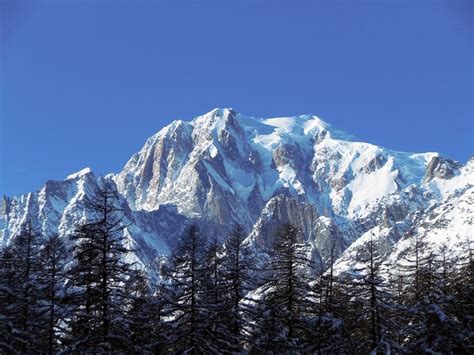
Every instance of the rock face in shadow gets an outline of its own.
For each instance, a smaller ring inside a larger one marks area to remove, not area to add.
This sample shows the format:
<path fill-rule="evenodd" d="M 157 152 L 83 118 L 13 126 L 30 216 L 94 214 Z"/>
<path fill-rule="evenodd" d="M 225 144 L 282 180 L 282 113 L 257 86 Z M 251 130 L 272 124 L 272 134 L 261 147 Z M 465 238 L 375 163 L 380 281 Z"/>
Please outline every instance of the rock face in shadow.
<path fill-rule="evenodd" d="M 459 162 L 446 158 L 437 156 L 432 158 L 428 165 L 426 169 L 426 173 L 424 179 L 425 182 L 429 182 L 435 177 L 442 179 L 449 179 L 453 177 L 456 173 L 462 166 Z"/>

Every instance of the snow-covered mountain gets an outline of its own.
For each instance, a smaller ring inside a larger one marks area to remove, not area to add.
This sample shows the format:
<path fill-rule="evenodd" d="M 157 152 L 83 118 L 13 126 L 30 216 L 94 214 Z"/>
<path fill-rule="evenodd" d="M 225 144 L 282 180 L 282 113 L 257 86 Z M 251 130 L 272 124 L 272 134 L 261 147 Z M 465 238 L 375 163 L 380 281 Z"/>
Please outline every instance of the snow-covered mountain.
<path fill-rule="evenodd" d="M 104 180 L 112 182 L 119 194 L 116 202 L 124 208 L 128 226 L 125 230 L 128 240 L 139 251 L 135 257 L 146 265 L 161 255 L 166 255 L 175 244 L 186 225 L 193 221 L 207 225 L 206 231 L 224 233 L 238 223 L 248 231 L 247 246 L 263 256 L 271 248 L 273 235 L 281 223 L 290 222 L 300 227 L 302 239 L 308 244 L 308 252 L 315 261 L 327 261 L 333 243 L 340 258 L 337 266 L 340 271 L 350 268 L 353 253 L 369 237 L 376 238 L 381 249 L 387 253 L 387 260 L 394 258 L 403 246 L 406 232 L 417 233 L 435 244 L 445 241 L 455 250 L 461 241 L 472 237 L 474 218 L 474 159 L 464 165 L 434 153 L 414 154 L 394 151 L 362 142 L 312 115 L 264 119 L 248 117 L 231 109 L 216 109 L 191 121 L 175 121 L 148 139 L 142 149 L 131 157 L 121 172 L 100 178 L 86 168 L 62 181 L 48 181 L 38 192 L 12 197 L 4 197 L 0 205 L 0 243 L 7 243 L 29 218 L 44 235 L 56 233 L 66 236 L 76 222 L 86 218 L 83 207 L 86 196 L 92 197 Z"/>

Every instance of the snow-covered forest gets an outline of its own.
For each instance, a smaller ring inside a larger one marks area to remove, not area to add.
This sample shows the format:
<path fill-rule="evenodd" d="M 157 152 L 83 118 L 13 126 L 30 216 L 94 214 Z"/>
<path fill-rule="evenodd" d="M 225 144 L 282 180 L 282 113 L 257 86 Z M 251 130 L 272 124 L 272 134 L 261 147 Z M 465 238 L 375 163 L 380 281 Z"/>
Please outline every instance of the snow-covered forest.
<path fill-rule="evenodd" d="M 113 192 L 103 188 L 97 197 L 88 201 L 88 212 L 95 217 L 75 226 L 68 239 L 55 236 L 45 239 L 28 223 L 0 252 L 0 352 L 5 354 L 108 353 L 140 354 L 161 353 L 218 354 L 222 353 L 279 354 L 361 354 L 420 353 L 467 354 L 473 352 L 473 257 L 471 245 L 466 244 L 465 254 L 453 260 L 442 246 L 437 252 L 423 253 L 424 241 L 415 237 L 398 266 L 387 272 L 379 267 L 381 257 L 371 241 L 357 255 L 357 269 L 337 275 L 333 269 L 334 256 L 324 271 L 307 258 L 296 227 L 284 223 L 273 238 L 273 251 L 264 267 L 253 261 L 243 246 L 245 231 L 237 225 L 228 236 L 208 236 L 204 228 L 191 225 L 167 260 L 156 264 L 154 270 L 144 270 L 126 257 L 130 251 L 124 242 L 121 210 L 111 203 Z"/>

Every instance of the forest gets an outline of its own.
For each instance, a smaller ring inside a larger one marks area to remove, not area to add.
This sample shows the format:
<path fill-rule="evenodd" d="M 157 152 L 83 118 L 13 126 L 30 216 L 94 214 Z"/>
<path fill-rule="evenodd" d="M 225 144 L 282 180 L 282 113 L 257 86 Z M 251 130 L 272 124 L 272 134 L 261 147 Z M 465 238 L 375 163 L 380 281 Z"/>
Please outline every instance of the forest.
<path fill-rule="evenodd" d="M 57 236 L 43 237 L 35 229 L 31 221 L 0 250 L 0 352 L 4 354 L 335 354 L 470 354 L 474 353 L 473 334 L 473 256 L 471 246 L 467 242 L 464 255 L 453 259 L 446 245 L 430 253 L 422 239 L 413 237 L 410 247 L 397 265 L 388 274 L 380 268 L 383 257 L 371 240 L 357 256 L 357 269 L 338 275 L 334 272 L 335 252 L 322 268 L 309 260 L 296 226 L 284 224 L 273 237 L 274 245 L 263 268 L 245 245 L 245 231 L 237 225 L 228 236 L 207 235 L 203 226 L 190 225 L 167 260 L 154 266 L 154 270 L 145 270 L 127 256 L 132 251 L 125 241 L 122 211 L 114 203 L 113 192 L 104 188 L 86 207 L 89 219 L 77 223 L 67 238 Z"/>

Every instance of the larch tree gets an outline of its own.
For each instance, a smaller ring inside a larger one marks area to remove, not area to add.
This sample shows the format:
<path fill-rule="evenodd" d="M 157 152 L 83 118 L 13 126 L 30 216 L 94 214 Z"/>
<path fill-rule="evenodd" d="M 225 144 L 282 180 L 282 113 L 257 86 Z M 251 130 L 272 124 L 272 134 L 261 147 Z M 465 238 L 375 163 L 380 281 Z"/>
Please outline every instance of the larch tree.
<path fill-rule="evenodd" d="M 11 290 L 11 296 L 13 296 L 13 301 L 10 305 L 9 310 L 13 327 L 14 338 L 15 342 L 12 347 L 18 352 L 24 353 L 34 351 L 39 345 L 41 326 L 41 314 L 39 306 L 38 273 L 40 267 L 39 260 L 40 236 L 33 228 L 31 222 L 27 221 L 23 226 L 19 234 L 15 236 L 11 245 L 14 261 L 12 266 L 14 278 Z"/>
<path fill-rule="evenodd" d="M 53 235 L 46 240 L 40 252 L 40 267 L 38 279 L 40 304 L 40 309 L 43 316 L 42 332 L 45 334 L 42 338 L 42 349 L 45 353 L 52 354 L 56 353 L 60 345 L 60 339 L 65 330 L 63 325 L 69 316 L 69 307 L 66 303 L 65 286 L 67 278 L 65 267 L 67 262 L 68 250 L 63 239 L 57 235 Z"/>
<path fill-rule="evenodd" d="M 248 333 L 245 326 L 244 314 L 248 313 L 248 303 L 242 302 L 247 293 L 255 286 L 252 274 L 254 267 L 254 262 L 249 258 L 248 253 L 244 248 L 245 232 L 241 226 L 237 225 L 232 230 L 224 245 L 223 268 L 223 282 L 225 289 L 225 320 L 227 329 L 230 334 L 229 341 L 233 348 L 241 348 Z"/>
<path fill-rule="evenodd" d="M 17 300 L 17 292 L 18 288 L 16 275 L 15 262 L 16 264 L 15 254 L 11 245 L 3 247 L 0 251 L 0 351 L 3 353 L 15 353 L 15 345 L 18 341 L 15 329 L 16 325 L 16 319 L 13 312 L 15 304 Z"/>
<path fill-rule="evenodd" d="M 394 325 L 391 321 L 390 317 L 390 313 L 393 301 L 386 280 L 380 275 L 380 267 L 382 255 L 378 252 L 376 243 L 372 234 L 370 239 L 358 252 L 356 256 L 356 260 L 359 266 L 352 271 L 351 280 L 351 298 L 348 311 L 349 327 L 352 339 L 358 339 L 358 350 L 364 353 L 384 353 L 394 351 L 399 347 L 393 339 L 392 335 Z"/>
<path fill-rule="evenodd" d="M 257 331 L 264 338 L 257 341 L 260 345 L 260 351 L 269 351 L 274 346 L 273 342 L 278 339 L 280 351 L 294 352 L 301 351 L 306 347 L 309 333 L 313 330 L 308 321 L 308 317 L 314 308 L 309 296 L 311 292 L 309 285 L 312 265 L 307 256 L 305 245 L 300 242 L 298 229 L 292 225 L 284 224 L 277 234 L 268 268 L 269 276 L 264 285 L 259 288 L 263 296 L 264 306 L 260 326 L 257 324 Z M 274 334 L 270 334 L 266 329 L 273 330 Z"/>
<path fill-rule="evenodd" d="M 126 261 L 126 256 L 130 251 L 126 245 L 124 230 L 127 226 L 123 220 L 123 211 L 117 204 L 117 198 L 115 190 L 110 186 L 108 182 L 104 182 L 104 187 L 99 187 L 95 197 L 87 201 L 86 208 L 90 216 L 89 220 L 79 225 L 76 229 L 71 238 L 74 243 L 73 252 L 74 263 L 69 272 L 70 286 L 73 291 L 75 310 L 74 314 L 71 318 L 71 340 L 67 345 L 74 351 L 110 351 L 127 349 L 130 345 L 126 330 L 127 326 L 123 313 L 127 298 L 127 291 L 124 286 L 130 275 L 133 264 Z"/>
<path fill-rule="evenodd" d="M 180 243 L 171 255 L 168 263 L 162 270 L 163 281 L 161 294 L 164 299 L 163 310 L 163 315 L 167 320 L 164 332 L 167 350 L 174 353 L 182 353 L 197 354 L 215 352 L 214 343 L 207 341 L 207 325 L 209 310 L 206 294 L 207 270 L 204 261 L 205 242 L 196 225 L 192 225 L 181 238 Z"/>

